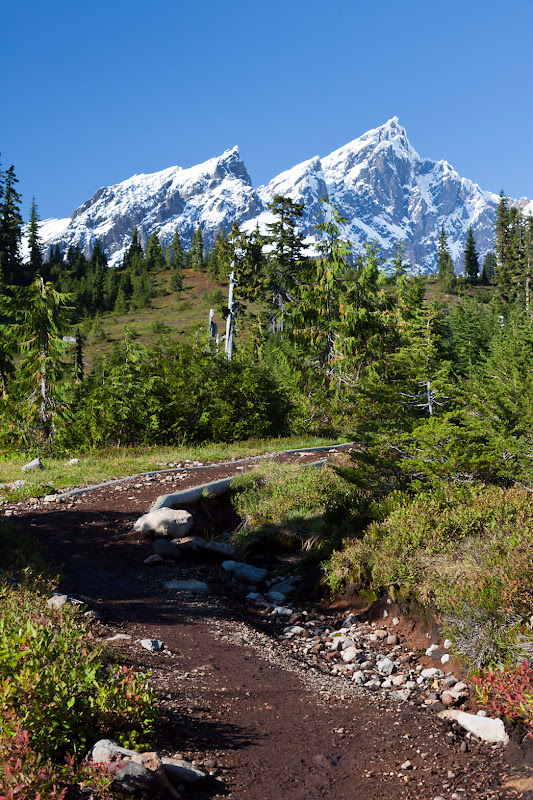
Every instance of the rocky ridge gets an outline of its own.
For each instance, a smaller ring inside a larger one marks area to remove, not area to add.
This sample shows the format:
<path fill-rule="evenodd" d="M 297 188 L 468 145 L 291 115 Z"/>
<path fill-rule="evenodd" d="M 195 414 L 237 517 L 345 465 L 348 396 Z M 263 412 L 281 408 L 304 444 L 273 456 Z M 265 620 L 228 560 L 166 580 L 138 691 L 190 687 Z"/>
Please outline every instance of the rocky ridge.
<path fill-rule="evenodd" d="M 301 229 L 311 249 L 316 240 L 315 224 L 322 219 L 320 198 L 328 197 L 348 219 L 342 234 L 359 251 L 368 240 L 377 242 L 384 257 L 391 257 L 398 242 L 405 246 L 405 256 L 413 266 L 427 272 L 434 270 L 437 237 L 443 224 L 457 271 L 465 247 L 467 230 L 472 226 L 481 257 L 492 248 L 493 226 L 499 197 L 458 174 L 446 161 L 435 161 L 421 157 L 409 142 L 406 131 L 394 116 L 387 123 L 369 131 L 325 157 L 316 156 L 273 178 L 267 185 L 255 189 L 237 147 L 225 151 L 222 155 L 190 168 L 172 167 L 153 174 L 136 175 L 118 184 L 100 189 L 68 218 L 41 222 L 41 237 L 46 247 L 57 244 L 64 250 L 77 245 L 87 254 L 91 253 L 96 239 L 100 240 L 113 266 L 120 264 L 135 226 L 139 228 L 141 243 L 145 245 L 150 234 L 155 231 L 165 247 L 177 229 L 184 246 L 189 246 L 195 228 L 200 225 L 206 246 L 211 245 L 218 232 L 229 231 L 234 220 L 248 232 L 257 226 L 263 231 L 271 218 L 266 206 L 277 193 L 306 204 Z M 514 203 L 531 213 L 532 203 L 523 197 Z"/>

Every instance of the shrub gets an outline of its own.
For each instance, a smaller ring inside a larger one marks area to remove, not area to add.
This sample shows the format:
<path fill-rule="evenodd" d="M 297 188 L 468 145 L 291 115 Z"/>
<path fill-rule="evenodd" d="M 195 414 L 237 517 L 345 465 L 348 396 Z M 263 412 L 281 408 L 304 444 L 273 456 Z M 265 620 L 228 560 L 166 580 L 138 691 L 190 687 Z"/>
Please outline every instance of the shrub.
<path fill-rule="evenodd" d="M 461 603 L 446 612 L 446 630 L 453 643 L 455 652 L 464 657 L 471 668 L 478 670 L 485 667 L 519 663 L 523 659 L 533 657 L 533 635 L 522 632 L 522 621 L 519 615 L 508 610 L 503 609 L 494 604 L 486 607 L 480 597 L 476 603 Z"/>
<path fill-rule="evenodd" d="M 133 745 L 151 732 L 154 720 L 153 692 L 147 687 L 147 675 L 137 674 L 130 668 L 107 665 L 99 648 L 87 640 L 90 634 L 76 615 L 76 610 L 66 607 L 59 613 L 47 610 L 44 596 L 35 593 L 29 586 L 23 584 L 14 589 L 4 584 L 0 592 L 3 612 L 0 625 L 0 735 L 14 736 L 18 727 L 27 732 L 35 748 L 45 756 L 57 759 L 67 752 L 77 755 L 96 739 L 108 735 Z"/>
<path fill-rule="evenodd" d="M 529 736 L 533 739 L 533 669 L 525 659 L 521 665 L 492 671 L 485 668 L 481 675 L 473 678 L 479 701 L 485 705 L 494 713 L 499 716 L 504 717 L 511 722 L 521 721 L 527 726 Z"/>
<path fill-rule="evenodd" d="M 234 543 L 245 551 L 258 541 L 272 539 L 296 547 L 301 546 L 308 548 L 315 544 L 339 535 L 353 524 L 360 502 L 358 490 L 350 487 L 329 468 L 308 468 L 302 469 L 297 466 L 283 466 L 273 463 L 269 463 L 233 482 L 235 507 L 244 522 L 234 536 Z"/>

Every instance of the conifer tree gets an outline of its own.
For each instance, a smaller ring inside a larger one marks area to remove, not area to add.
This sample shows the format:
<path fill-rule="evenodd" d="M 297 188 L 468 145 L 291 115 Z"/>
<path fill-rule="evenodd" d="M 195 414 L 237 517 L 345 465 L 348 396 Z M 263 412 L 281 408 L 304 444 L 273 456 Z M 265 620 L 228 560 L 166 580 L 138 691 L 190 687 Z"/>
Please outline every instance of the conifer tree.
<path fill-rule="evenodd" d="M 464 271 L 466 279 L 472 284 L 477 283 L 479 271 L 479 263 L 472 227 L 469 227 L 467 235 L 467 241 L 464 256 Z"/>
<path fill-rule="evenodd" d="M 483 263 L 483 266 L 480 281 L 483 285 L 488 285 L 493 283 L 495 279 L 497 266 L 496 256 L 493 251 L 489 251 L 485 256 Z"/>
<path fill-rule="evenodd" d="M 206 266 L 204 254 L 204 248 L 202 232 L 200 226 L 198 226 L 193 234 L 191 245 L 188 255 L 188 262 L 190 268 L 196 271 L 205 271 Z"/>
<path fill-rule="evenodd" d="M 18 181 L 15 175 L 14 168 L 12 165 L 3 176 L 2 193 L 2 198 L 0 206 L 0 280 L 5 285 L 19 285 L 23 283 L 23 272 L 20 254 L 20 248 L 22 224 L 22 218 L 20 212 L 21 195 L 16 191 L 15 186 Z"/>
<path fill-rule="evenodd" d="M 294 202 L 290 198 L 279 195 L 275 195 L 267 207 L 276 218 L 276 222 L 267 224 L 268 234 L 265 238 L 265 243 L 271 247 L 266 266 L 266 272 L 270 322 L 271 328 L 274 332 L 283 330 L 283 316 L 285 303 L 291 299 L 297 276 L 301 269 L 303 240 L 297 229 L 297 220 L 303 216 L 304 203 Z"/>
<path fill-rule="evenodd" d="M 164 269 L 165 261 L 160 242 L 156 232 L 154 230 L 148 240 L 144 262 L 146 269 L 149 273 L 159 273 Z"/>
<path fill-rule="evenodd" d="M 438 241 L 437 257 L 438 273 L 438 280 L 442 291 L 447 292 L 453 291 L 455 284 L 455 277 L 450 253 L 448 247 L 446 233 L 442 225 Z"/>
<path fill-rule="evenodd" d="M 176 229 L 172 240 L 165 253 L 167 268 L 171 270 L 171 287 L 173 291 L 178 292 L 182 290 L 183 286 L 183 271 L 186 261 L 186 255 L 182 247 L 178 232 Z"/>
<path fill-rule="evenodd" d="M 140 241 L 137 227 L 134 227 L 132 235 L 132 240 L 130 245 L 123 258 L 123 265 L 124 269 L 131 269 L 134 273 L 138 272 L 143 261 L 144 255 Z"/>

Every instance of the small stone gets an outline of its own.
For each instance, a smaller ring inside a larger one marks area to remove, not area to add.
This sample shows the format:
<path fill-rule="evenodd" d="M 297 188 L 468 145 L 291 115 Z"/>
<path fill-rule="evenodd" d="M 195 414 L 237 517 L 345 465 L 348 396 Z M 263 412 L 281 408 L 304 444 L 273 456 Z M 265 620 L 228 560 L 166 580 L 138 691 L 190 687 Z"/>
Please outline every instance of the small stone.
<path fill-rule="evenodd" d="M 341 625 L 341 629 L 349 628 L 354 624 L 357 622 L 357 617 L 352 613 L 350 613 L 344 620 Z"/>
<path fill-rule="evenodd" d="M 210 590 L 207 584 L 201 581 L 194 579 L 188 580 L 175 580 L 167 582 L 163 585 L 163 588 L 175 591 L 183 591 L 201 594 L 210 594 Z"/>
<path fill-rule="evenodd" d="M 206 551 L 210 552 L 216 555 L 223 557 L 228 558 L 236 554 L 236 547 L 228 543 L 219 542 L 215 541 L 207 541 L 205 547 Z"/>
<path fill-rule="evenodd" d="M 192 785 L 207 777 L 206 773 L 193 764 L 182 759 L 167 758 L 163 757 L 161 760 L 166 773 L 172 784 L 176 786 L 180 784 L 184 784 L 188 786 Z"/>
<path fill-rule="evenodd" d="M 54 594 L 46 603 L 47 608 L 54 609 L 59 609 L 70 603 L 70 599 L 67 595 L 63 594 Z"/>
<path fill-rule="evenodd" d="M 445 654 L 441 656 L 441 662 L 443 665 L 449 662 L 450 658 L 450 654 L 446 653 Z"/>
<path fill-rule="evenodd" d="M 392 624 L 396 626 L 400 624 L 400 619 L 397 617 L 393 617 L 392 622 Z"/>
<path fill-rule="evenodd" d="M 495 743 L 507 744 L 509 740 L 502 720 L 485 717 L 481 717 L 461 711 L 449 709 L 441 712 L 437 715 L 442 719 L 455 721 L 462 727 L 484 741 Z"/>
<path fill-rule="evenodd" d="M 77 458 L 73 458 L 66 462 L 67 467 L 68 466 L 74 466 L 79 464 L 80 462 L 81 461 Z"/>
<path fill-rule="evenodd" d="M 390 634 L 387 636 L 386 643 L 388 645 L 394 646 L 399 643 L 399 639 L 397 635 L 395 634 Z"/>
<path fill-rule="evenodd" d="M 176 540 L 169 540 L 162 538 L 157 538 L 152 544 L 153 555 L 157 556 L 163 560 L 166 558 L 176 561 L 180 559 L 182 555 L 180 548 L 177 545 Z"/>
<path fill-rule="evenodd" d="M 104 641 L 111 642 L 115 642 L 122 641 L 131 640 L 132 637 L 129 635 L 120 633 L 108 638 Z"/>
<path fill-rule="evenodd" d="M 403 770 L 409 770 L 413 768 L 413 765 L 411 761 L 410 760 L 406 760 L 401 766 L 400 769 Z"/>
<path fill-rule="evenodd" d="M 427 669 L 423 669 L 420 674 L 423 679 L 431 679 L 441 677 L 443 677 L 443 674 L 441 670 L 437 668 L 429 668 Z"/>
<path fill-rule="evenodd" d="M 451 639 L 446 638 L 443 644 L 443 648 L 447 650 L 451 649 L 452 645 Z"/>
<path fill-rule="evenodd" d="M 149 564 L 163 563 L 164 560 L 161 555 L 154 553 L 146 558 L 143 562 L 145 564 L 151 565 Z M 163 541 L 165 540 L 160 540 Z"/>
<path fill-rule="evenodd" d="M 374 631 L 374 635 L 376 636 L 378 640 L 382 640 L 386 638 L 388 634 L 386 630 L 379 629 Z"/>
<path fill-rule="evenodd" d="M 243 563 L 230 560 L 222 562 L 222 568 L 240 580 L 252 584 L 256 583 L 258 584 L 262 582 L 266 576 L 267 570 Z"/>
<path fill-rule="evenodd" d="M 395 669 L 395 664 L 390 658 L 386 657 L 377 663 L 377 668 L 380 674 L 384 676 L 390 676 Z"/>
<path fill-rule="evenodd" d="M 158 640 L 144 639 L 139 642 L 143 648 L 151 652 L 161 652 L 164 648 L 164 643 Z"/>
<path fill-rule="evenodd" d="M 179 538 L 186 536 L 192 527 L 193 523 L 193 518 L 190 513 L 181 509 L 175 510 L 167 507 L 163 507 L 148 513 L 138 518 L 133 527 L 134 531 L 152 535 L 158 537 L 163 537 L 172 539 Z"/>

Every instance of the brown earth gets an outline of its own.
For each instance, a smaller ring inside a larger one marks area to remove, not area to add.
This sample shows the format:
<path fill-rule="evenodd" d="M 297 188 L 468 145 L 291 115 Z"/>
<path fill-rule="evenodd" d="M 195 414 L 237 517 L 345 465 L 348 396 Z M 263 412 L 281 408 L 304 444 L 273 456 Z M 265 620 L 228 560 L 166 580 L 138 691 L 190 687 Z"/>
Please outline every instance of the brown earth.
<path fill-rule="evenodd" d="M 64 575 L 60 590 L 82 599 L 101 616 L 95 630 L 102 639 L 121 632 L 133 638 L 114 644 L 124 662 L 152 670 L 152 681 L 159 692 L 162 712 L 154 746 L 166 755 L 180 754 L 215 772 L 202 787 L 190 792 L 196 800 L 231 798 L 238 800 L 431 800 L 435 798 L 474 800 L 533 796 L 530 773 L 511 768 L 502 750 L 467 739 L 437 719 L 435 712 L 415 704 L 395 703 L 336 676 L 326 675 L 297 657 L 272 636 L 272 623 L 238 601 L 225 572 L 214 562 L 209 564 L 191 559 L 153 566 L 143 564 L 152 546 L 131 529 L 136 518 L 148 510 L 158 496 L 242 472 L 242 466 L 228 463 L 174 474 L 137 478 L 67 499 L 60 504 L 24 503 L 12 508 L 18 525 L 36 535 Z M 217 507 L 195 512 L 200 531 L 231 530 L 237 520 L 223 499 Z M 213 593 L 205 599 L 163 590 L 162 584 L 172 578 L 193 578 L 208 581 Z M 141 638 L 160 639 L 166 646 L 161 654 L 149 654 L 136 643 Z M 286 461 L 312 462 L 321 456 L 314 454 L 284 456 Z M 408 759 L 413 768 L 400 769 Z"/>

